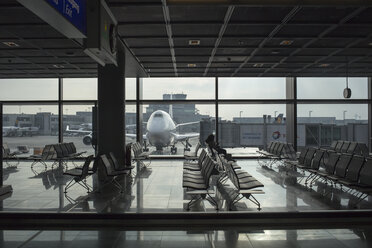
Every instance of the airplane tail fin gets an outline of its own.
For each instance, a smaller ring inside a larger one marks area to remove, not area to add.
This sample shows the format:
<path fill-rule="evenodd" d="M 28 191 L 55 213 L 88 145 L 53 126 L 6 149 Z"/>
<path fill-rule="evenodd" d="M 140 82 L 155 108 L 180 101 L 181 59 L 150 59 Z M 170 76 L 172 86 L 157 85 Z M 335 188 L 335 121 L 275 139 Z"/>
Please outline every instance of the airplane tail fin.
<path fill-rule="evenodd" d="M 171 103 L 169 106 L 169 114 L 172 119 L 173 119 L 173 106 Z M 172 100 L 172 96 L 174 95 L 170 94 L 170 100 Z"/>
<path fill-rule="evenodd" d="M 66 127 L 66 131 L 70 131 L 70 128 L 68 124 Z"/>

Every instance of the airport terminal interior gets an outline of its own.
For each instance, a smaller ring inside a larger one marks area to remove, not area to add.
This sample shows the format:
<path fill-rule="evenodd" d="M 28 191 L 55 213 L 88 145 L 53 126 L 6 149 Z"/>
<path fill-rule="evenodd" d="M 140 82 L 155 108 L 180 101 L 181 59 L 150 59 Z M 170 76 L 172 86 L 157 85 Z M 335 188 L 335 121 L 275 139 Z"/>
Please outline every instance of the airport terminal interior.
<path fill-rule="evenodd" d="M 0 0 L 0 121 L 2 128 L 0 142 L 2 146 L 0 176 L 0 247 L 301 247 L 372 247 L 372 39 L 372 3 L 368 0 L 298 0 L 199 0 Z"/>

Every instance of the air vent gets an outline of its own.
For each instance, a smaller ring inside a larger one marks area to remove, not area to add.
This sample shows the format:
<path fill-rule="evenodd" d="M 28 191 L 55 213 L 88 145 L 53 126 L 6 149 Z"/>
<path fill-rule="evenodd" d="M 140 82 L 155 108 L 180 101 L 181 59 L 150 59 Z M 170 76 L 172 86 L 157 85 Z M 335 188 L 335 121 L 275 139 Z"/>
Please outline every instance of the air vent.
<path fill-rule="evenodd" d="M 200 40 L 189 40 L 189 45 L 192 46 L 196 46 L 200 45 Z"/>
<path fill-rule="evenodd" d="M 293 44 L 293 40 L 284 40 L 280 42 L 280 45 L 283 46 L 288 46 Z"/>
<path fill-rule="evenodd" d="M 331 65 L 329 64 L 320 64 L 319 67 L 326 68 L 324 67 L 329 67 Z"/>

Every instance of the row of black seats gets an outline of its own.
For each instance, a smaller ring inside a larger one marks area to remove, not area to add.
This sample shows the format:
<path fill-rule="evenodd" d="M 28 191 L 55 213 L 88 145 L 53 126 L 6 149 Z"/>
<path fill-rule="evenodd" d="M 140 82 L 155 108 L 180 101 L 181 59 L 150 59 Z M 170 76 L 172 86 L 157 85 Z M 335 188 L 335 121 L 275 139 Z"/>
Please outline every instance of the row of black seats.
<path fill-rule="evenodd" d="M 322 179 L 327 182 L 329 181 L 333 184 L 338 184 L 342 186 L 346 186 L 351 189 L 356 190 L 362 193 L 359 197 L 362 200 L 372 193 L 372 158 L 353 154 L 342 153 L 338 153 L 334 151 L 326 151 L 322 149 L 310 148 L 306 148 L 301 153 L 297 162 L 291 161 L 287 161 L 286 163 L 297 168 L 310 172 L 309 176 L 306 179 L 305 184 L 310 183 L 310 187 L 315 180 Z"/>
<path fill-rule="evenodd" d="M 272 158 L 276 158 L 281 159 L 281 158 L 288 159 L 292 160 L 296 158 L 296 152 L 292 144 L 290 143 L 275 141 L 269 143 L 266 150 L 261 150 L 257 151 L 257 152 L 266 157 Z"/>
<path fill-rule="evenodd" d="M 333 141 L 329 149 L 330 150 L 341 153 L 345 153 L 352 154 L 361 155 L 366 157 L 369 156 L 369 151 L 367 145 L 363 143 L 354 142 L 348 141 L 344 141 L 341 140 L 337 141 Z"/>

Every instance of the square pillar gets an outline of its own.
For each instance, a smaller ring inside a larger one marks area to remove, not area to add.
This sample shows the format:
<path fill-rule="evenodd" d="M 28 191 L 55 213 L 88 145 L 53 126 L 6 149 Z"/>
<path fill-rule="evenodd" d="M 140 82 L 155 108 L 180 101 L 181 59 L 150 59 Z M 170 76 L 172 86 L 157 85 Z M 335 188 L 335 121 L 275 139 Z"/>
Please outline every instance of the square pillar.
<path fill-rule="evenodd" d="M 368 77 L 368 143 L 369 151 L 371 154 L 372 150 L 372 77 Z"/>
<path fill-rule="evenodd" d="M 125 55 L 123 51 L 118 51 L 117 60 L 118 66 L 107 64 L 104 66 L 98 65 L 98 126 L 99 128 L 97 137 L 98 141 L 98 155 L 107 154 L 112 151 L 122 167 L 125 165 L 125 117 Z"/>
<path fill-rule="evenodd" d="M 286 80 L 286 99 L 289 100 L 286 104 L 286 138 L 288 143 L 292 143 L 295 150 L 297 150 L 297 78 L 293 77 L 287 77 Z"/>
<path fill-rule="evenodd" d="M 142 104 L 140 100 L 142 100 L 143 92 L 143 79 L 138 77 L 136 79 L 136 113 L 137 111 L 136 120 L 136 130 L 137 142 L 140 142 L 138 143 L 143 144 L 143 127 L 142 129 L 143 121 L 143 111 Z"/>

